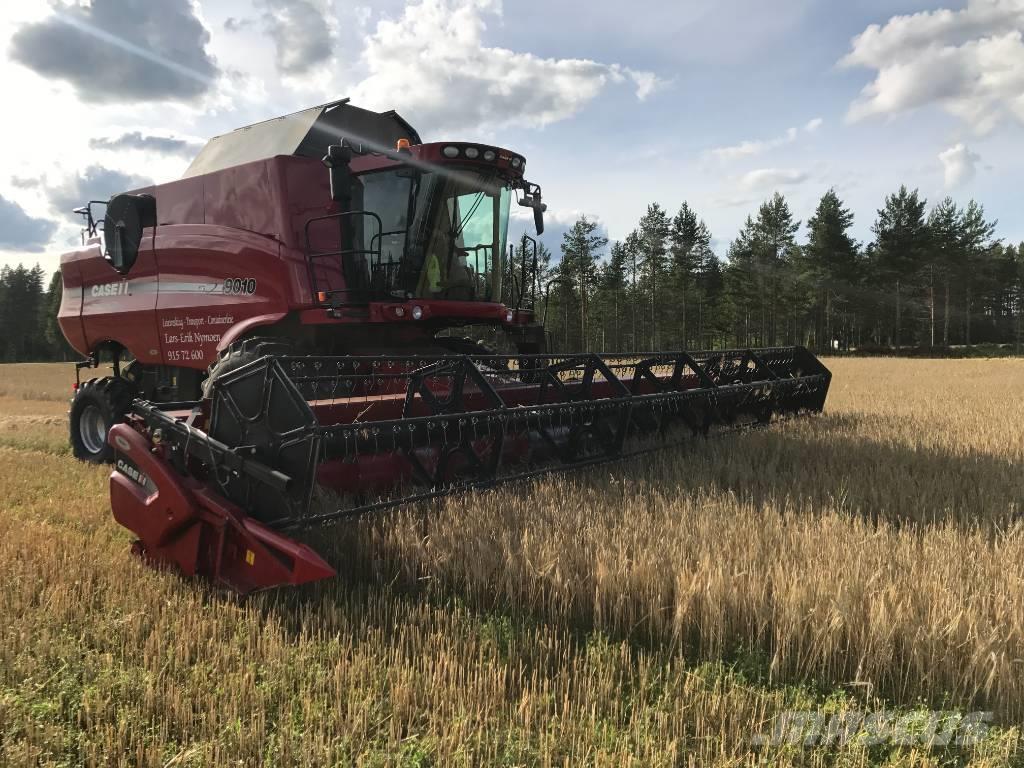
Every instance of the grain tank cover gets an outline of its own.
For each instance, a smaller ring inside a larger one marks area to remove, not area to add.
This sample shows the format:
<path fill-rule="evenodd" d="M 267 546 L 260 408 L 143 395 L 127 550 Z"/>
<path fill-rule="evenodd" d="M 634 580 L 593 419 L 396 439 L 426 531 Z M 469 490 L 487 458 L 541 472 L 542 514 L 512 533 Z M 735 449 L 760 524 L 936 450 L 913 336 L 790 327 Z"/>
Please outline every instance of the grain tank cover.
<path fill-rule="evenodd" d="M 401 137 L 413 144 L 422 143 L 416 130 L 393 110 L 377 113 L 350 105 L 347 98 L 236 129 L 230 133 L 212 138 L 197 155 L 182 177 L 187 178 L 279 155 L 295 155 L 319 159 L 325 156 L 328 145 L 338 143 L 341 138 L 347 138 L 356 143 L 364 142 L 372 149 L 392 149 Z"/>

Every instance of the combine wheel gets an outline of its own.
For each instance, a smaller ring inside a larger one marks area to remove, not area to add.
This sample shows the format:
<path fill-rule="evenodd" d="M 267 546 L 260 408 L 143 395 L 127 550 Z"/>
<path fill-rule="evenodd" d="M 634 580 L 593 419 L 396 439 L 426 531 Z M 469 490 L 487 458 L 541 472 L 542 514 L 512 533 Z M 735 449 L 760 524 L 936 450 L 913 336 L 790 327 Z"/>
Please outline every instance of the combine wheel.
<path fill-rule="evenodd" d="M 212 393 L 212 383 L 219 377 L 240 368 L 269 354 L 278 355 L 298 354 L 296 350 L 289 342 L 263 337 L 257 337 L 236 342 L 230 345 L 220 353 L 218 360 L 209 367 L 207 376 L 202 385 L 202 393 L 204 398 L 209 398 Z"/>
<path fill-rule="evenodd" d="M 122 420 L 135 396 L 135 390 L 131 383 L 121 377 L 107 377 L 89 380 L 80 386 L 73 398 L 69 414 L 70 426 L 70 439 L 74 456 L 81 460 L 93 463 L 110 463 L 113 459 L 113 450 L 107 443 L 107 434 L 112 426 Z"/>

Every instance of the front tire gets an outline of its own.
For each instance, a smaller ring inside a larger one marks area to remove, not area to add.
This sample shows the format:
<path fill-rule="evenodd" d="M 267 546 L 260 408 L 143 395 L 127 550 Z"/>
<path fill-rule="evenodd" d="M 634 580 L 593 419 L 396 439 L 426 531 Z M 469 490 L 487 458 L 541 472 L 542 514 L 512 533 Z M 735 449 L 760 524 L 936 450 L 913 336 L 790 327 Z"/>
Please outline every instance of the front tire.
<path fill-rule="evenodd" d="M 96 464 L 109 463 L 113 460 L 113 450 L 107 442 L 107 435 L 113 425 L 122 421 L 135 395 L 134 388 L 127 380 L 117 377 L 106 377 L 87 381 L 78 388 L 72 402 L 69 414 L 70 438 L 73 455 L 80 460 Z"/>

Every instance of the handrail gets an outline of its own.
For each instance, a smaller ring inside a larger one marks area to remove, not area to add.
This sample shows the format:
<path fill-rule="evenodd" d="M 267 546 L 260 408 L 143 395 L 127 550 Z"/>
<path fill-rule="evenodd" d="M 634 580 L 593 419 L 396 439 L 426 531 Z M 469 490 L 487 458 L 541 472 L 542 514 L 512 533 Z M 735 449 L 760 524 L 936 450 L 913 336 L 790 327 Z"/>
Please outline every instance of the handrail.
<path fill-rule="evenodd" d="M 359 290 L 349 287 L 352 277 L 346 267 L 346 257 L 357 256 L 369 256 L 372 268 L 376 256 L 376 265 L 380 266 L 381 256 L 380 242 L 384 233 L 382 221 L 379 215 L 371 211 L 361 210 L 352 210 L 307 219 L 304 228 L 305 252 L 312 296 L 318 297 L 320 292 L 313 260 L 337 257 L 345 285 L 344 289 L 326 291 L 330 296 L 342 292 L 351 294 Z M 376 222 L 377 232 L 370 240 L 371 248 L 341 248 L 333 250 L 313 251 L 309 228 L 317 222 L 336 220 L 338 224 L 339 245 L 344 243 L 343 220 L 358 216 L 369 216 Z M 372 246 L 375 241 L 379 244 L 375 250 Z M 369 288 L 365 291 L 369 295 Z"/>

